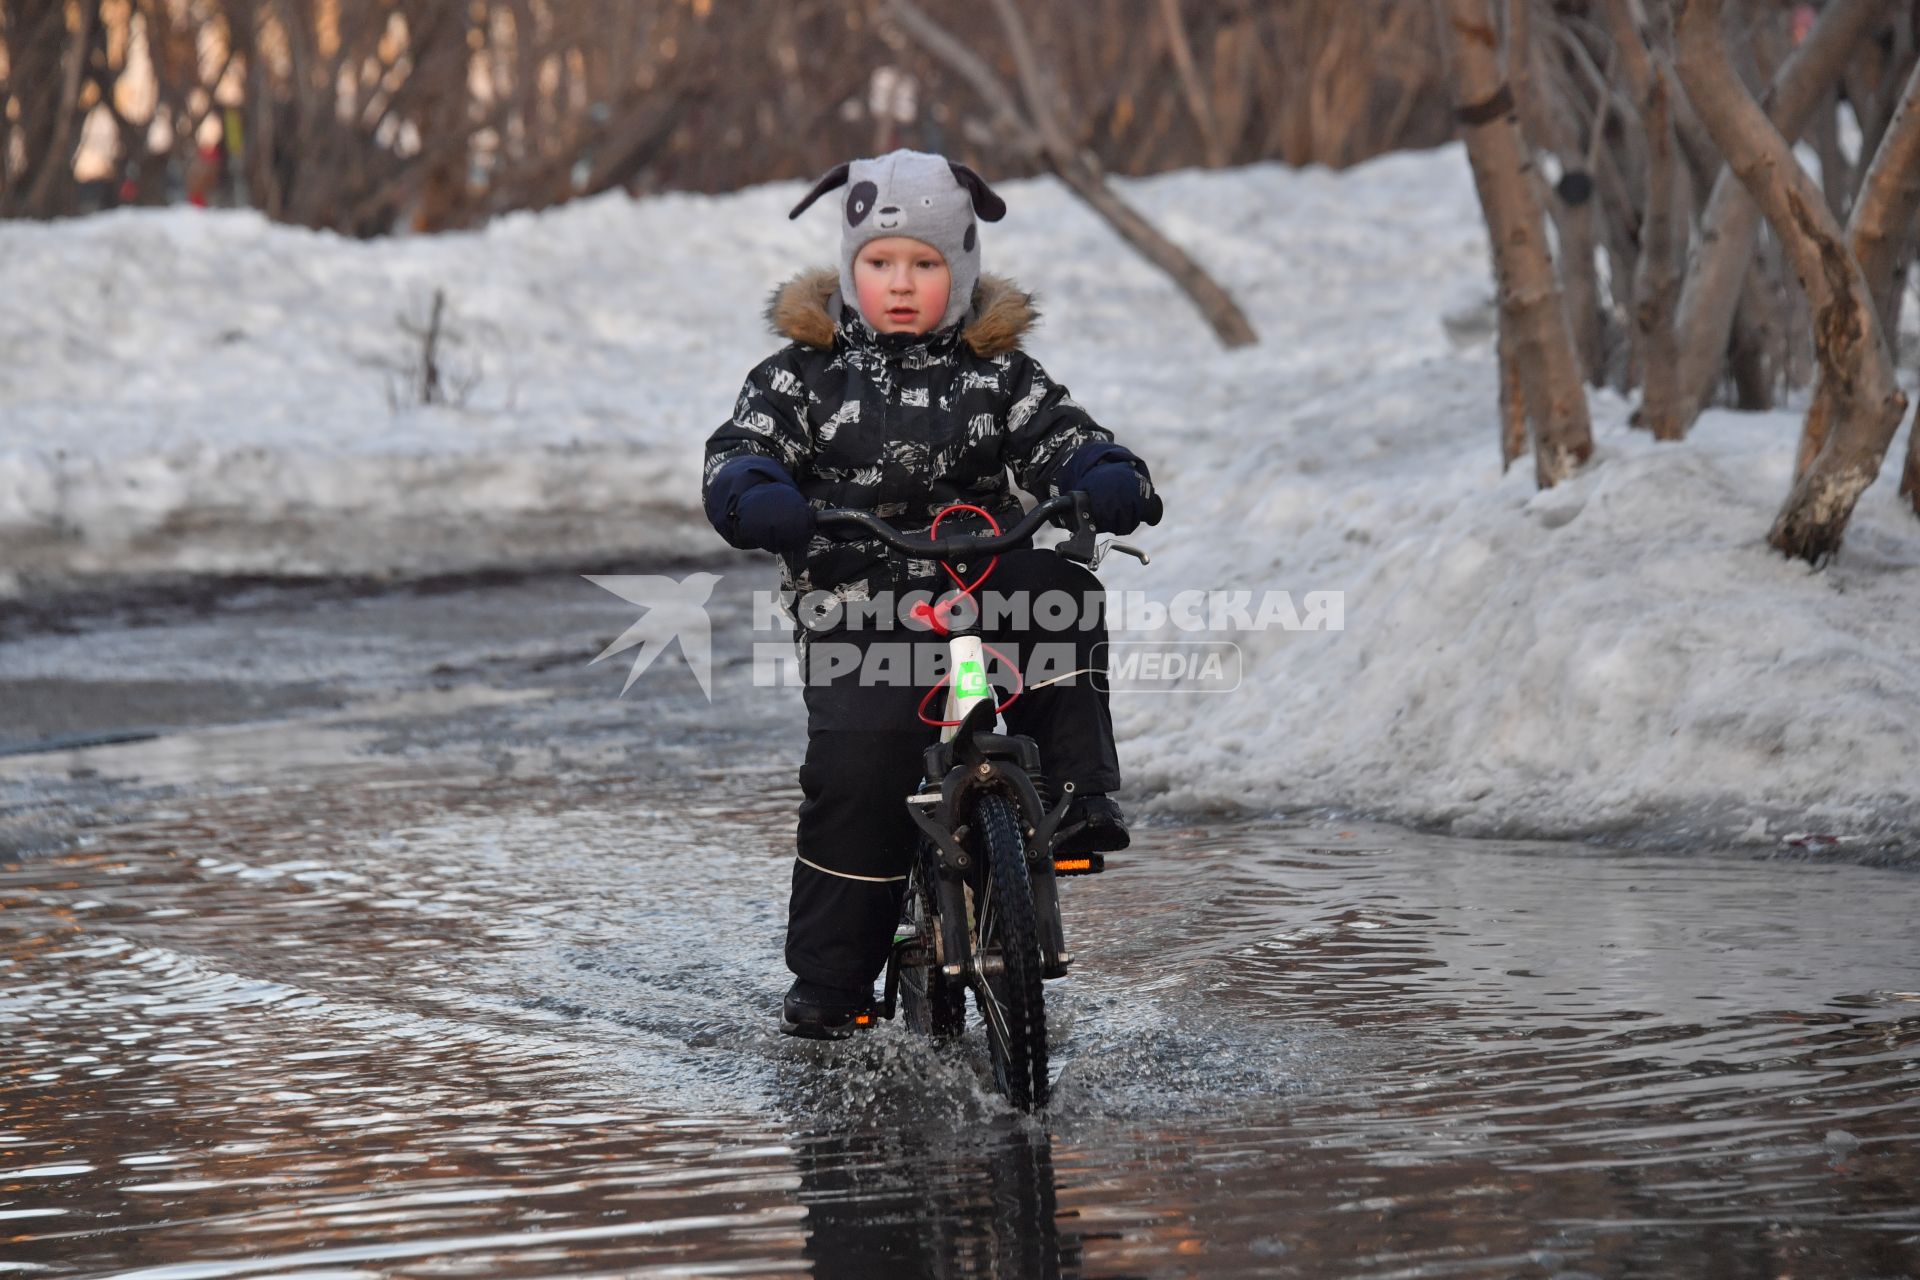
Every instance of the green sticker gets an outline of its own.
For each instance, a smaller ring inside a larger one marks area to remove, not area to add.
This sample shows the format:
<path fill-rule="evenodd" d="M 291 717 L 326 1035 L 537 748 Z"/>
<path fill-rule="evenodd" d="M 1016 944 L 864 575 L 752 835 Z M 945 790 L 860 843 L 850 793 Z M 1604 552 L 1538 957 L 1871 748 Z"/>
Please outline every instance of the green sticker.
<path fill-rule="evenodd" d="M 959 667 L 955 686 L 957 694 L 960 698 L 975 698 L 987 696 L 987 683 L 982 663 L 972 660 L 961 662 Z"/>

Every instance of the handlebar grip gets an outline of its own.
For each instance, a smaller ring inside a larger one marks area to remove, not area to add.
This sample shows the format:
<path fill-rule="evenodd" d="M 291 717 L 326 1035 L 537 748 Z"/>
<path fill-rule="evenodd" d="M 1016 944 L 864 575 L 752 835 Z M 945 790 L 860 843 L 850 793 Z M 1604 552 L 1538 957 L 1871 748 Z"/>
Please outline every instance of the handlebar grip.
<path fill-rule="evenodd" d="M 1067 494 L 1046 500 L 1025 514 L 1013 528 L 994 536 L 958 535 L 936 539 L 906 537 L 874 514 L 856 510 L 830 508 L 816 512 L 816 522 L 820 527 L 849 526 L 861 529 L 902 554 L 939 560 L 957 559 L 963 556 L 997 554 L 1024 545 L 1041 526 L 1056 515 L 1076 510 L 1085 500 L 1083 495 Z"/>
<path fill-rule="evenodd" d="M 1143 523 L 1150 526 L 1158 526 L 1164 514 L 1164 503 L 1156 491 L 1149 500 L 1146 512 L 1143 518 Z"/>

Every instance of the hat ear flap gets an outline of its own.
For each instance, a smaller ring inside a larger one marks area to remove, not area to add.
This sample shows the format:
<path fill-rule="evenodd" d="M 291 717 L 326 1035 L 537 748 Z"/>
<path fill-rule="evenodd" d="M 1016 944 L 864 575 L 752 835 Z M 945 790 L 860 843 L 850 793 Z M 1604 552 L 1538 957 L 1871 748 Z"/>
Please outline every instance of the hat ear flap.
<path fill-rule="evenodd" d="M 796 219 L 822 195 L 846 183 L 850 169 L 850 163 L 843 162 L 830 169 L 818 180 L 814 186 L 789 213 L 790 220 Z"/>
<path fill-rule="evenodd" d="M 1006 210 L 1004 202 L 978 174 L 966 165 L 949 161 L 950 168 L 957 182 L 970 193 L 973 208 L 979 219 L 997 222 L 1004 217 Z"/>

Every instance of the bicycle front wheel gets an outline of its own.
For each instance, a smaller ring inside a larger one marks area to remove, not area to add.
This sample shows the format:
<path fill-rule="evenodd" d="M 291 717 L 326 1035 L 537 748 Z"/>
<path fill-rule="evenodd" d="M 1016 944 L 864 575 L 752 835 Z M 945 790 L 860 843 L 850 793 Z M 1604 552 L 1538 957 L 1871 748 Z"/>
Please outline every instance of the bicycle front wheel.
<path fill-rule="evenodd" d="M 974 803 L 971 818 L 972 843 L 980 865 L 972 931 L 979 961 L 973 980 L 976 1004 L 984 1022 L 997 1083 L 1012 1104 L 1023 1111 L 1045 1107 L 1049 1097 L 1047 1032 L 1042 981 L 1042 959 L 1021 825 L 1014 807 L 1004 796 L 988 795 Z"/>

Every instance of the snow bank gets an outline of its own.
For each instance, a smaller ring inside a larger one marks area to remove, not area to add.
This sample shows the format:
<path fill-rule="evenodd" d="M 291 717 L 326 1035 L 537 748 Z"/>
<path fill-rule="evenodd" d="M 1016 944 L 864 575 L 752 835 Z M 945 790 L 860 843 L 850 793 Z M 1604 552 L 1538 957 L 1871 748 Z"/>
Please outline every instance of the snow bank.
<path fill-rule="evenodd" d="M 1819 574 L 1773 555 L 1760 540 L 1786 482 L 1798 423 L 1789 415 L 1710 414 L 1687 444 L 1661 447 L 1621 426 L 1625 405 L 1602 403 L 1598 458 L 1573 482 L 1537 495 L 1527 477 L 1433 460 L 1424 470 L 1410 444 L 1405 461 L 1275 484 L 1222 472 L 1214 482 L 1254 514 L 1250 525 L 1155 561 L 1159 580 L 1239 582 L 1219 565 L 1260 564 L 1279 586 L 1346 591 L 1346 632 L 1241 634 L 1249 679 L 1238 695 L 1136 696 L 1119 713 L 1126 731 L 1151 745 L 1142 779 L 1176 806 L 1246 803 L 1277 789 L 1298 803 L 1337 804 L 1469 834 L 1614 834 L 1692 842 L 1777 841 L 1810 831 L 1912 844 L 1920 821 L 1920 525 L 1894 501 L 1892 473 L 1864 501 L 1840 563 Z"/>
<path fill-rule="evenodd" d="M 760 338 L 759 295 L 803 250 L 807 237 L 785 224 L 782 188 L 719 200 L 679 195 L 636 204 L 617 196 L 582 202 L 552 214 L 507 216 L 476 234 L 365 243 L 273 225 L 251 212 L 123 211 L 65 224 L 0 224 L 0 540 L 13 584 L 150 572 L 407 573 L 638 549 L 656 553 L 686 547 L 695 532 L 698 441 L 724 416 Z M 446 291 L 448 336 L 440 354 L 458 406 L 405 404 L 422 345 L 417 336 L 436 289 Z"/>
<path fill-rule="evenodd" d="M 1039 291 L 1047 319 L 1031 348 L 1093 411 L 1154 462 L 1172 514 L 1140 538 L 1156 555 L 1149 569 L 1119 561 L 1108 576 L 1115 589 L 1344 591 L 1344 631 L 1238 633 L 1246 677 L 1237 693 L 1140 693 L 1115 698 L 1134 787 L 1166 806 L 1340 807 L 1466 833 L 1585 834 L 1775 843 L 1800 831 L 1912 843 L 1920 820 L 1920 526 L 1897 502 L 1894 465 L 1864 499 L 1840 561 L 1819 574 L 1777 558 L 1760 540 L 1787 485 L 1796 417 L 1709 413 L 1686 444 L 1658 446 L 1624 426 L 1625 404 L 1595 400 L 1599 455 L 1571 484 L 1537 495 L 1524 468 L 1498 470 L 1485 242 L 1462 152 L 1386 157 L 1343 175 L 1266 166 L 1129 182 L 1128 193 L 1239 296 L 1264 339 L 1255 349 L 1223 353 L 1177 294 L 1052 182 L 1008 183 L 1009 220 L 991 229 L 987 262 Z M 758 314 L 766 289 L 800 264 L 830 260 L 830 218 L 785 221 L 794 183 L 722 197 L 602 198 L 501 221 L 477 234 L 363 244 L 273 226 L 242 213 L 130 212 L 54 226 L 0 224 L 0 544 L 19 583 L 154 570 L 405 572 L 626 551 L 702 555 L 715 545 L 696 514 L 699 446 L 769 343 Z M 448 357 L 456 376 L 481 371 L 462 408 L 389 407 L 412 344 L 397 317 L 423 315 L 432 289 L 445 288 L 458 339 Z"/>

